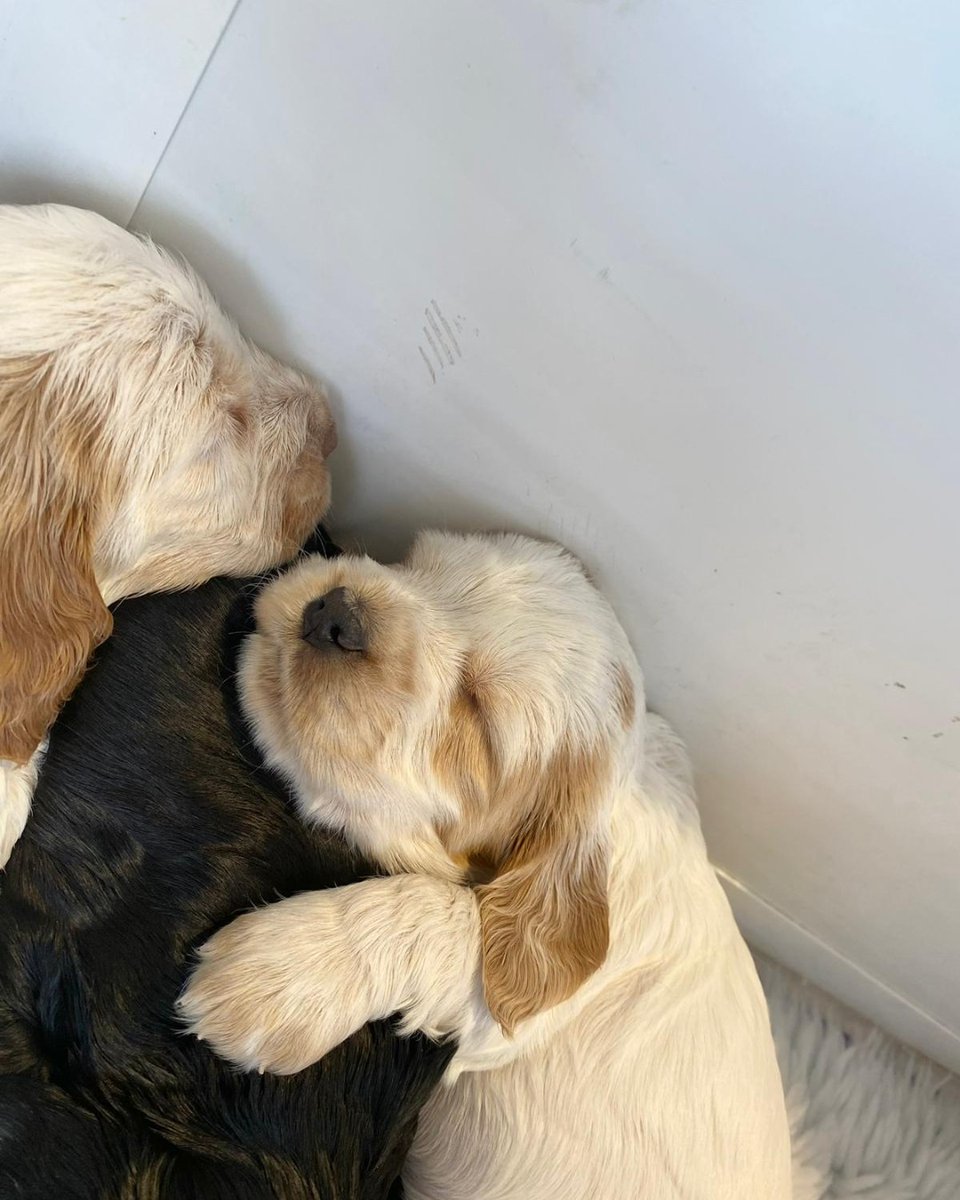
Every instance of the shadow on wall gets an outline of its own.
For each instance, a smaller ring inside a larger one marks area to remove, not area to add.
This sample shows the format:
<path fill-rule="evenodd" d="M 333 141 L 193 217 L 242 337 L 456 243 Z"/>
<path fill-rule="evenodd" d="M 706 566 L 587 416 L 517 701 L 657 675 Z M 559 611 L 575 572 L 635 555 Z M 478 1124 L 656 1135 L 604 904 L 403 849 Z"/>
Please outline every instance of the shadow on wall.
<path fill-rule="evenodd" d="M 131 198 L 107 182 L 92 185 L 82 180 L 67 180 L 18 165 L 16 160 L 2 156 L 0 160 L 0 204 L 32 205 L 46 203 L 55 203 L 90 209 L 98 212 L 112 220 L 123 223 L 132 208 Z"/>

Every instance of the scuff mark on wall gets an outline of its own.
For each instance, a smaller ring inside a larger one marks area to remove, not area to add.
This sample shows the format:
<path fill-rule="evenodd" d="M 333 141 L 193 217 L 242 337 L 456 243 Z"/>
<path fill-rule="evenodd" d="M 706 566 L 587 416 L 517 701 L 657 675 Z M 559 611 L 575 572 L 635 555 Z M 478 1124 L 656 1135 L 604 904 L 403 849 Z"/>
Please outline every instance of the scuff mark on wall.
<path fill-rule="evenodd" d="M 422 359 L 427 367 L 433 383 L 436 383 L 436 374 L 430 361 L 424 351 L 422 346 L 418 345 L 418 350 Z"/>
<path fill-rule="evenodd" d="M 426 322 L 422 325 L 421 330 L 427 349 L 420 343 L 417 348 L 430 374 L 432 383 L 437 383 L 438 375 L 448 367 L 453 367 L 462 356 L 462 351 L 456 334 L 462 330 L 463 317 L 457 314 L 452 325 L 436 300 L 432 298 L 422 311 Z"/>

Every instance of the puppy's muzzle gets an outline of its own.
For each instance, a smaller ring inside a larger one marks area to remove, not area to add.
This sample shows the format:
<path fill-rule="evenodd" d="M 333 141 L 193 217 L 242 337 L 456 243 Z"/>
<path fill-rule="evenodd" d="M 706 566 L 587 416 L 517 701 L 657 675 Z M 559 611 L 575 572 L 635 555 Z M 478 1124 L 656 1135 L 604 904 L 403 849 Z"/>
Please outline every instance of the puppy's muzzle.
<path fill-rule="evenodd" d="M 327 651 L 332 648 L 350 652 L 363 652 L 367 647 L 367 637 L 359 607 L 344 587 L 338 587 L 307 604 L 303 611 L 301 635 L 308 644 L 321 651 Z"/>

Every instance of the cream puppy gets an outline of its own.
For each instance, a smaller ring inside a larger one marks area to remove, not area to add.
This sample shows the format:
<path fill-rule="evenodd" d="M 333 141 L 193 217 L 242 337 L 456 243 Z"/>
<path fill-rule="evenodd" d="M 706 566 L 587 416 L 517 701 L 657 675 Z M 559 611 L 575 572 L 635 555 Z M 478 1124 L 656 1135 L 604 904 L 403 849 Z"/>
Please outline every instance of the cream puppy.
<path fill-rule="evenodd" d="M 684 749 L 663 721 L 645 712 L 640 671 L 619 622 L 574 559 L 558 547 L 515 536 L 456 536 L 428 532 L 400 566 L 384 567 L 364 558 L 304 561 L 262 592 L 239 676 L 244 707 L 268 760 L 290 780 L 305 818 L 338 828 L 393 876 L 286 900 L 240 918 L 208 942 L 181 1006 L 190 1028 L 241 1067 L 287 1073 L 311 1064 L 366 1021 L 399 1012 L 402 1028 L 459 1039 L 448 1079 L 424 1112 L 403 1179 L 410 1200 L 785 1200 L 790 1191 L 789 1137 L 782 1090 L 760 982 L 705 853 Z"/>
<path fill-rule="evenodd" d="M 4 864 L 26 818 L 38 761 L 34 755 L 59 707 L 78 681 L 95 646 L 110 633 L 108 604 L 126 595 L 194 586 L 217 574 L 250 574 L 289 558 L 326 509 L 330 494 L 325 458 L 335 445 L 335 428 L 322 390 L 245 340 L 194 273 L 182 261 L 92 213 L 60 206 L 0 207 L 0 867 Z"/>

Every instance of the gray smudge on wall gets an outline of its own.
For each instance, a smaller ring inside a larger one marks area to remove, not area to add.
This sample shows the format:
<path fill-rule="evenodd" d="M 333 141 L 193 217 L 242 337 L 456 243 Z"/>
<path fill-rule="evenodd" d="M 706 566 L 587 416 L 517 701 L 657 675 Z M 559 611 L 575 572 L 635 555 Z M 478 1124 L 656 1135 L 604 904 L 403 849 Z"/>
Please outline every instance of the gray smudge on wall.
<path fill-rule="evenodd" d="M 420 328 L 425 342 L 419 343 L 417 348 L 428 370 L 432 382 L 436 383 L 439 374 L 449 367 L 453 367 L 462 356 L 461 348 L 453 327 L 459 332 L 462 326 L 462 318 L 458 317 L 451 324 L 434 298 L 424 309 L 425 324 Z"/>

